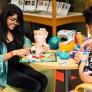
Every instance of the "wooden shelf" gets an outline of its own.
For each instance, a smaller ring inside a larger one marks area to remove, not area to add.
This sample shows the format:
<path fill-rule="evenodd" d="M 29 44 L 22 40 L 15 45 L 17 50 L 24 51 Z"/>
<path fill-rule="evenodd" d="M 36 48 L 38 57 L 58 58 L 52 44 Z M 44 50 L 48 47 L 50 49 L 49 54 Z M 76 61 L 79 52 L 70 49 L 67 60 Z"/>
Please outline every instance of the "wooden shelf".
<path fill-rule="evenodd" d="M 53 24 L 53 20 L 52 15 L 48 14 L 49 15 L 45 14 L 41 14 L 29 13 L 24 13 L 24 20 L 28 22 L 31 22 L 38 23 L 50 26 L 54 27 L 53 26 L 55 27 L 66 24 L 70 23 L 79 22 L 84 22 L 84 18 L 81 13 L 72 13 L 67 16 L 63 16 L 57 15 L 56 18 L 55 22 L 56 20 L 55 24 Z M 56 29 L 55 32 L 51 33 L 54 35 L 56 35 Z"/>
<path fill-rule="evenodd" d="M 30 13 L 24 13 L 24 20 L 28 22 L 33 22 L 47 25 L 52 26 L 52 18 L 49 16 L 42 15 L 38 14 Z"/>
<path fill-rule="evenodd" d="M 52 26 L 52 35 L 55 36 L 57 31 L 57 26 L 58 26 L 70 23 L 83 22 L 84 22 L 84 18 L 81 13 L 68 13 L 70 14 L 66 16 L 62 16 L 58 14 L 57 16 L 56 13 L 56 0 L 52 0 L 52 14 L 44 13 L 24 13 L 24 20 L 28 22 L 32 22 L 46 25 L 51 26 Z M 84 2 L 86 3 L 87 1 L 87 0 Z"/>
<path fill-rule="evenodd" d="M 42 14 L 28 13 L 24 13 L 24 20 L 30 22 L 34 22 L 47 25 L 52 26 L 53 26 L 52 19 L 53 21 L 52 15 L 47 14 L 49 15 L 46 14 Z M 81 13 L 72 13 L 67 16 L 63 16 L 57 15 L 56 18 L 56 26 L 57 26 L 69 23 L 78 22 L 84 22 L 84 19 Z"/>

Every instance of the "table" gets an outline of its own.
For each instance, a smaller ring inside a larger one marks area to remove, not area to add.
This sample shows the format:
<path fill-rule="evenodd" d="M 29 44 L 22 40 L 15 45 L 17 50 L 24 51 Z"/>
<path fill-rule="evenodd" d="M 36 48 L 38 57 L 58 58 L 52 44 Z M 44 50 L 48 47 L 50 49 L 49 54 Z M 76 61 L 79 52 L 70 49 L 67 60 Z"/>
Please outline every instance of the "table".
<path fill-rule="evenodd" d="M 75 63 L 74 59 L 71 58 L 67 60 L 61 60 L 58 56 L 57 58 L 57 62 L 43 62 L 39 63 L 41 62 L 37 63 L 31 63 L 30 62 L 31 66 L 39 68 L 43 68 L 52 69 L 53 71 L 53 76 L 57 75 L 56 74 L 56 69 L 63 70 L 64 70 L 64 76 L 65 74 L 64 79 L 64 87 L 65 85 L 64 89 L 65 91 L 63 92 L 69 92 L 68 88 L 69 89 L 70 73 L 70 70 L 78 69 L 78 65 Z M 52 92 L 55 92 L 55 85 L 56 83 L 54 79 L 53 89 L 54 88 Z M 55 78 L 55 77 L 54 76 L 54 78 Z"/>

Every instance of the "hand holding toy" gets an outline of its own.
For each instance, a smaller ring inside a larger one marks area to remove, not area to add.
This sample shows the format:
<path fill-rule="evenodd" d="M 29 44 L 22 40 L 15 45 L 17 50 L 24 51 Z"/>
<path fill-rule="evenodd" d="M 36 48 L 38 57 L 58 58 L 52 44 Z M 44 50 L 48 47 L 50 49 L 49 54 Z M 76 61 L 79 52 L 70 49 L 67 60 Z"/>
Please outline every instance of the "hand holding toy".
<path fill-rule="evenodd" d="M 76 61 L 77 64 L 80 60 L 87 60 L 89 56 L 89 53 L 91 52 L 85 51 L 77 51 L 74 58 Z"/>
<path fill-rule="evenodd" d="M 81 48 L 79 49 L 84 50 L 92 50 L 92 38 L 91 38 L 87 40 L 82 44 L 81 43 Z"/>

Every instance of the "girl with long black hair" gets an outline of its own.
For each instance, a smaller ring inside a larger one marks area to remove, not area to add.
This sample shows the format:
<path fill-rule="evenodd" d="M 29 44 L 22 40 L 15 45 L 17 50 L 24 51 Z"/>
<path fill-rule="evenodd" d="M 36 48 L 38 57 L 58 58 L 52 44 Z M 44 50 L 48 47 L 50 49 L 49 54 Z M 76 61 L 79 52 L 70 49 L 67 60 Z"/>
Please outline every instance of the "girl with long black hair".
<path fill-rule="evenodd" d="M 19 58 L 27 56 L 30 52 L 31 43 L 29 39 L 24 36 L 23 29 L 23 14 L 21 10 L 17 6 L 12 4 L 8 4 L 4 9 L 1 14 L 0 19 L 0 86 L 6 86 L 8 84 L 12 86 L 19 87 L 17 88 L 22 88 L 26 89 L 26 92 L 44 92 L 45 89 L 47 84 L 47 80 L 46 76 L 38 72 L 31 67 L 28 66 L 22 63 L 19 63 Z"/>

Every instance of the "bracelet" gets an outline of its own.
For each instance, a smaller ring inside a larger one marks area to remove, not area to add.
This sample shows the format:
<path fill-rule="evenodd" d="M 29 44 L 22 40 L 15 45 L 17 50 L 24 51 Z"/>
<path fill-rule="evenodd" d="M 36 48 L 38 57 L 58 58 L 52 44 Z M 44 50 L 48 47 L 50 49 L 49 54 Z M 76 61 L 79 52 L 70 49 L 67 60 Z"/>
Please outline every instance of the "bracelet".
<path fill-rule="evenodd" d="M 87 62 L 89 60 L 80 60 L 78 63 L 79 66 L 82 62 Z"/>
<path fill-rule="evenodd" d="M 16 54 L 16 52 L 12 51 L 10 52 L 11 56 L 15 56 Z"/>
<path fill-rule="evenodd" d="M 10 52 L 11 56 L 14 56 L 13 51 Z"/>

